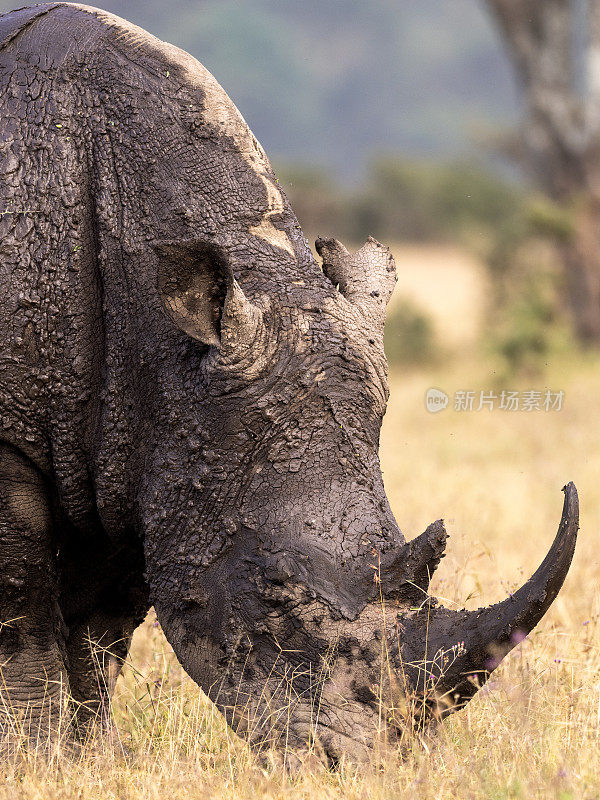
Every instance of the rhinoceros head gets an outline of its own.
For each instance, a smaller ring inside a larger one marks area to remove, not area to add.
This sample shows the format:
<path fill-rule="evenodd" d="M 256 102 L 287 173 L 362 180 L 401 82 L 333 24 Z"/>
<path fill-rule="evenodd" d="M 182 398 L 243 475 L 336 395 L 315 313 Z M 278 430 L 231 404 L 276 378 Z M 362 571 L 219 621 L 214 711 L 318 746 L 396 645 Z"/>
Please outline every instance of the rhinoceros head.
<path fill-rule="evenodd" d="M 506 653 L 540 620 L 561 586 L 572 558 L 578 523 L 577 495 L 572 485 L 567 486 L 562 523 L 548 557 L 524 587 L 500 604 L 473 612 L 446 610 L 427 594 L 430 579 L 444 553 L 446 534 L 441 519 L 407 544 L 387 503 L 378 460 L 379 433 L 388 393 L 383 337 L 385 308 L 397 277 L 390 251 L 371 239 L 353 256 L 336 240 L 318 240 L 324 275 L 321 286 L 304 286 L 303 281 L 247 296 L 234 277 L 235 252 L 214 242 L 161 242 L 158 287 L 167 315 L 186 336 L 178 355 L 190 414 L 181 426 L 180 441 L 156 450 L 154 475 L 166 475 L 151 505 L 163 508 L 164 534 L 147 545 L 154 599 L 162 625 L 184 667 L 225 713 L 233 727 L 253 742 L 297 745 L 318 739 L 332 759 L 348 752 L 363 757 L 381 732 L 397 734 L 464 705 Z"/>

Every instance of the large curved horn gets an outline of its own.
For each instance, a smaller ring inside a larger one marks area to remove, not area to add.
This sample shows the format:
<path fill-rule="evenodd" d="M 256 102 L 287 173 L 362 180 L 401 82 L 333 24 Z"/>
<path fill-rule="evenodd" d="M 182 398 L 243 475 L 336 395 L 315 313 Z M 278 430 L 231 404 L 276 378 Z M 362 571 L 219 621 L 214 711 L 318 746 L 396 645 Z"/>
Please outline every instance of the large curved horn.
<path fill-rule="evenodd" d="M 401 619 L 404 643 L 400 656 L 414 690 L 419 694 L 444 695 L 441 714 L 445 714 L 465 704 L 485 681 L 507 653 L 521 641 L 541 619 L 557 595 L 564 581 L 573 557 L 579 524 L 578 494 L 572 482 L 563 488 L 565 496 L 561 521 L 554 541 L 547 555 L 534 575 L 513 595 L 494 605 L 474 611 L 452 611 L 435 605 L 425 604 L 417 611 Z"/>

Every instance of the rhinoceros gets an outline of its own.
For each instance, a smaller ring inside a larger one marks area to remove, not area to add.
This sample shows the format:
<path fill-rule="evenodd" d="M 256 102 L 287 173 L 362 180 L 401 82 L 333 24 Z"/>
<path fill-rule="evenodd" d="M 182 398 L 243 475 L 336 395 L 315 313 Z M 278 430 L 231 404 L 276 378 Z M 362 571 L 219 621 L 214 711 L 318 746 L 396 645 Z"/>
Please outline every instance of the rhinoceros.
<path fill-rule="evenodd" d="M 508 651 L 537 624 L 559 591 L 571 562 L 578 528 L 578 500 L 573 484 L 566 485 L 562 522 L 547 557 L 529 581 L 503 602 L 476 611 L 449 611 L 428 594 L 429 581 L 445 551 L 446 533 L 441 519 L 406 543 L 386 499 L 378 457 L 379 434 L 389 392 L 383 341 L 385 310 L 397 276 L 389 250 L 371 238 L 354 254 L 332 238 L 316 241 L 322 265 L 313 255 L 263 150 L 222 88 L 195 58 L 115 16 L 88 6 L 53 1 L 0 15 L 0 410 L 0 615 L 1 711 L 5 730 L 15 709 L 33 729 L 51 733 L 57 704 L 77 700 L 79 725 L 94 717 L 104 698 L 89 642 L 123 660 L 132 632 L 152 604 L 181 665 L 222 711 L 231 726 L 256 746 L 299 747 L 317 739 L 330 759 L 366 756 L 383 729 L 391 738 L 465 705 Z"/>

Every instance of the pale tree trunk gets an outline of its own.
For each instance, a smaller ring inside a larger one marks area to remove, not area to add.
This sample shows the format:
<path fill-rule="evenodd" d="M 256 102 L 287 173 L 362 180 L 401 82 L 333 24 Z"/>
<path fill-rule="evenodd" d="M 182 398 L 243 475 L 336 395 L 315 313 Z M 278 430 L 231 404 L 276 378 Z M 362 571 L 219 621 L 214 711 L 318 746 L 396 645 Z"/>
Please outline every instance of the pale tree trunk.
<path fill-rule="evenodd" d="M 582 0 L 487 0 L 507 45 L 522 90 L 525 114 L 523 133 L 527 165 L 538 187 L 553 200 L 569 209 L 573 220 L 572 235 L 560 245 L 566 271 L 569 301 L 578 335 L 583 341 L 600 343 L 600 0 L 585 0 L 586 28 L 585 54 L 574 52 L 574 30 L 577 7 Z M 578 67 L 584 69 L 584 86 L 577 86 Z"/>

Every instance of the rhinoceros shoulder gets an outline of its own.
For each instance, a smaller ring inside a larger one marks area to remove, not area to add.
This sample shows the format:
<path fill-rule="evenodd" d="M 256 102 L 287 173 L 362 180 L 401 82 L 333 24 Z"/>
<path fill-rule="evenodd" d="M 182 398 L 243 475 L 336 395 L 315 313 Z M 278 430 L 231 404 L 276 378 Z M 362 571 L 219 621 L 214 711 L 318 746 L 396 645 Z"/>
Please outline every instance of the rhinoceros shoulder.
<path fill-rule="evenodd" d="M 185 95 L 197 105 L 203 124 L 211 127 L 217 137 L 226 137 L 230 148 L 239 153 L 248 167 L 259 177 L 265 188 L 265 209 L 263 218 L 250 232 L 294 257 L 294 251 L 288 236 L 273 224 L 272 218 L 284 212 L 285 202 L 275 181 L 267 156 L 231 99 L 210 72 L 190 54 L 171 44 L 163 41 L 139 27 L 113 14 L 88 5 L 54 2 L 25 7 L 0 16 L 0 56 L 3 49 L 17 48 L 21 59 L 30 57 L 47 72 L 75 63 L 80 67 L 93 60 L 96 65 L 107 64 L 123 58 L 128 66 L 128 85 L 121 94 L 128 94 L 136 70 L 144 73 L 143 86 L 148 88 L 148 78 L 158 92 L 163 92 L 165 80 L 173 83 L 185 90 Z"/>

